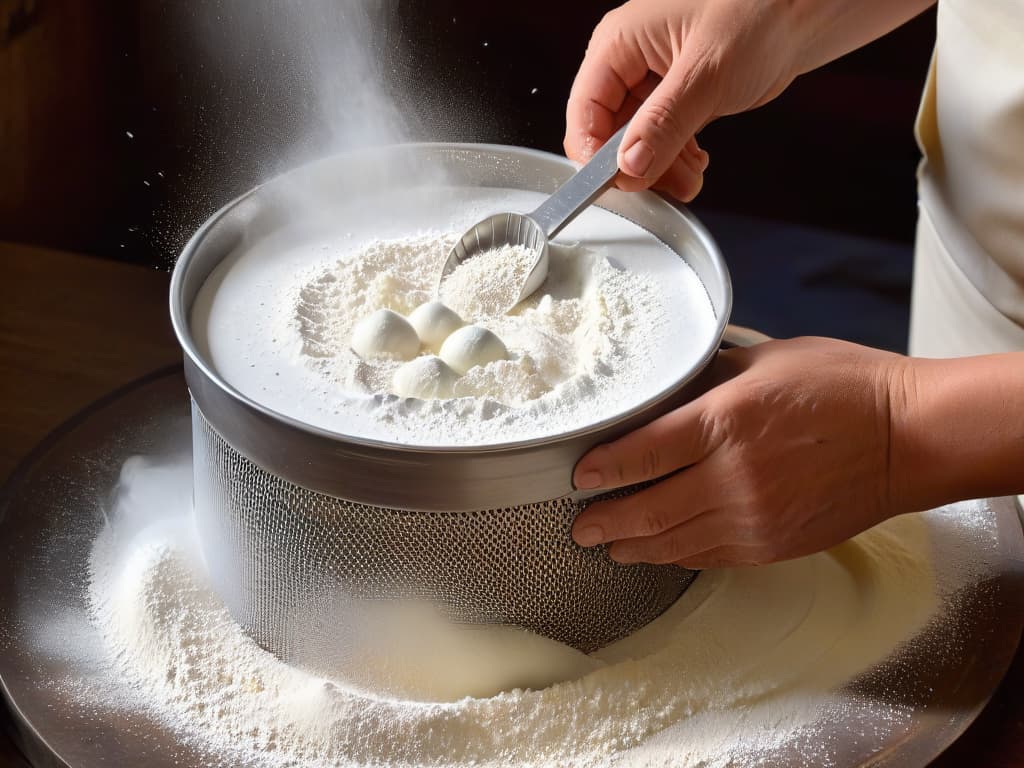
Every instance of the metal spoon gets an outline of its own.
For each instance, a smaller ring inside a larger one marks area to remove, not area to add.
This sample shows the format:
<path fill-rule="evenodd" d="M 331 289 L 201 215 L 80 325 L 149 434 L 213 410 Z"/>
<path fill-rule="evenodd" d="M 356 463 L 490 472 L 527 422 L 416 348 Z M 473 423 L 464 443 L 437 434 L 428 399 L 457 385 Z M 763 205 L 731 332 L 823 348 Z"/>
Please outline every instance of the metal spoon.
<path fill-rule="evenodd" d="M 549 241 L 608 188 L 618 172 L 617 154 L 628 123 L 613 135 L 585 165 L 533 212 L 526 214 L 506 212 L 493 215 L 475 225 L 467 231 L 451 250 L 443 266 L 438 283 L 438 296 L 444 279 L 464 261 L 481 253 L 508 245 L 521 245 L 536 252 L 536 258 L 524 281 L 521 291 L 510 309 L 529 296 L 542 285 L 548 273 L 549 259 Z"/>

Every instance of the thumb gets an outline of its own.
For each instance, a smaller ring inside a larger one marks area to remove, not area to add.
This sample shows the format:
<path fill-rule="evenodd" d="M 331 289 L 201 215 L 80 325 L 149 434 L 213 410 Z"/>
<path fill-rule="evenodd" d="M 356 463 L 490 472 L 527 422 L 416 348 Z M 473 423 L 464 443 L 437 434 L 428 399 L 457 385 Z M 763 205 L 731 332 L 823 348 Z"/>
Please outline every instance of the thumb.
<path fill-rule="evenodd" d="M 683 151 L 688 141 L 710 118 L 709 85 L 697 75 L 697 68 L 683 57 L 675 62 L 658 85 L 637 111 L 623 139 L 618 156 L 619 169 L 627 176 L 642 181 L 642 187 L 651 186 L 668 171 L 674 161 Z"/>

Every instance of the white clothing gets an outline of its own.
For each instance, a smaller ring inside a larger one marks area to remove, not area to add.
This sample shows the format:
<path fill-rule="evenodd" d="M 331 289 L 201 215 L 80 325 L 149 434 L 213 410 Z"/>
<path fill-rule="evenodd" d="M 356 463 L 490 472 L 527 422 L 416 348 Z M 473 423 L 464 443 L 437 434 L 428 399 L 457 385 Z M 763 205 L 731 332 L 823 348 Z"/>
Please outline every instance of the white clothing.
<path fill-rule="evenodd" d="M 910 352 L 916 355 L 943 357 L 1024 349 L 1024 0 L 939 0 L 935 50 L 917 125 L 917 136 L 924 156 L 919 173 L 920 215 L 916 245 Z"/>

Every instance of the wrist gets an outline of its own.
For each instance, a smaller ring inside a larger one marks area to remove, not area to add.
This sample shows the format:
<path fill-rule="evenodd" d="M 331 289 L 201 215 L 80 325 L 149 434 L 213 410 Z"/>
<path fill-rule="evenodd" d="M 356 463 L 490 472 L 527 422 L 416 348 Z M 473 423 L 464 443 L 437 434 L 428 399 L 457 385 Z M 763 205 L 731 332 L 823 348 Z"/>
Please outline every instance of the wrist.
<path fill-rule="evenodd" d="M 1005 354 L 943 360 L 906 358 L 890 378 L 890 439 L 889 472 L 890 502 L 895 512 L 919 511 L 959 500 L 1024 492 L 1024 353 Z"/>
<path fill-rule="evenodd" d="M 818 68 L 885 35 L 935 4 L 936 0 L 869 0 L 853 3 L 846 0 L 783 0 L 782 5 L 792 36 L 791 40 L 796 41 L 794 58 L 795 68 L 793 75 L 797 76 Z"/>
<path fill-rule="evenodd" d="M 784 29 L 784 37 L 793 52 L 791 74 L 794 78 L 820 67 L 829 60 L 822 53 L 822 49 L 828 45 L 827 24 L 831 15 L 830 10 L 835 0 L 781 0 L 779 13 Z"/>
<path fill-rule="evenodd" d="M 927 419 L 922 416 L 919 383 L 921 361 L 905 356 L 894 366 L 887 377 L 889 426 L 888 457 L 888 470 L 889 505 L 895 514 L 928 508 L 928 502 L 923 499 L 920 484 L 924 454 L 921 438 L 921 423 Z"/>

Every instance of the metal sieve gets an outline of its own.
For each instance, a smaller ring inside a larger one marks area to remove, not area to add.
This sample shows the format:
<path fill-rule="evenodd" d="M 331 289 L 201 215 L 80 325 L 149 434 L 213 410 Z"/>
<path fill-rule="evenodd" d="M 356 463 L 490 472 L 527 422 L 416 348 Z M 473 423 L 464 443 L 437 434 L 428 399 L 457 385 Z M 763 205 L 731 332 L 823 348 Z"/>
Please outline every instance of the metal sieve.
<path fill-rule="evenodd" d="M 309 228 L 338 226 L 329 203 L 401 185 L 436 185 L 439 168 L 447 185 L 523 189 L 549 194 L 574 172 L 566 159 L 525 149 L 483 145 L 399 145 L 325 159 L 283 175 L 234 201 L 212 217 L 188 243 L 174 270 L 171 291 L 171 318 L 185 354 L 185 373 L 192 394 L 196 522 L 213 585 L 237 620 L 262 646 L 291 661 L 302 656 L 301 649 L 328 647 L 339 640 L 352 601 L 424 600 L 458 624 L 496 623 L 520 626 L 589 653 L 651 622 L 680 596 L 696 574 L 674 566 L 619 565 L 601 548 L 579 548 L 570 537 L 571 522 L 590 500 L 571 486 L 572 467 L 588 448 L 624 434 L 705 390 L 704 376 L 721 342 L 731 306 L 729 277 L 715 244 L 693 216 L 653 194 L 606 192 L 599 205 L 635 222 L 659 238 L 694 269 L 708 291 L 717 319 L 716 333 L 707 339 L 700 362 L 660 394 L 613 418 L 572 432 L 479 448 L 430 448 L 357 438 L 304 424 L 260 405 L 220 378 L 191 331 L 190 314 L 198 291 L 219 263 L 301 216 Z M 296 212 L 296 193 L 306 196 L 310 209 Z"/>

